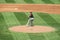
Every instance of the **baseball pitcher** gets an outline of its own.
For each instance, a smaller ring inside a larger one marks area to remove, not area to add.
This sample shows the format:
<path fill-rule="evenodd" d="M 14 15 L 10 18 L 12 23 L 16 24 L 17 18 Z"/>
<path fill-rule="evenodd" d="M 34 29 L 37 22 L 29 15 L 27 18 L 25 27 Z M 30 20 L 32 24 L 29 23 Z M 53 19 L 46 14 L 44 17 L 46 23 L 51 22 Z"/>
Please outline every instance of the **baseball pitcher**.
<path fill-rule="evenodd" d="M 33 26 L 33 23 L 34 17 L 31 11 L 30 14 L 27 24 L 27 26 Z"/>

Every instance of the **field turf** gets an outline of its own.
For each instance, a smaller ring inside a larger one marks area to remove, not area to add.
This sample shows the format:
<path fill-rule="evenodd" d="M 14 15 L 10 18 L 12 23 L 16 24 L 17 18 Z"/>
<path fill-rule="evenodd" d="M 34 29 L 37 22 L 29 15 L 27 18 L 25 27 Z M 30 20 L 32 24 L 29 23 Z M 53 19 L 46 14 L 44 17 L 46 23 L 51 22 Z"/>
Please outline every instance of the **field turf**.
<path fill-rule="evenodd" d="M 60 14 L 52 14 L 44 13 L 38 12 L 40 13 L 36 12 L 33 12 L 33 14 L 35 18 L 34 23 L 35 25 L 46 26 L 50 26 L 56 28 L 57 31 L 48 33 L 24 33 L 12 32 L 8 30 L 9 27 L 21 25 L 25 25 L 27 22 L 29 14 L 29 12 L 0 12 L 0 40 L 60 40 Z M 3 4 L 8 3 L 12 3 L 16 4 L 14 3 L 19 4 L 28 4 L 26 3 L 31 4 L 33 4 L 31 3 L 36 4 L 60 4 L 60 0 L 29 0 L 31 1 L 25 0 L 0 0 L 0 4 L 4 3 Z"/>

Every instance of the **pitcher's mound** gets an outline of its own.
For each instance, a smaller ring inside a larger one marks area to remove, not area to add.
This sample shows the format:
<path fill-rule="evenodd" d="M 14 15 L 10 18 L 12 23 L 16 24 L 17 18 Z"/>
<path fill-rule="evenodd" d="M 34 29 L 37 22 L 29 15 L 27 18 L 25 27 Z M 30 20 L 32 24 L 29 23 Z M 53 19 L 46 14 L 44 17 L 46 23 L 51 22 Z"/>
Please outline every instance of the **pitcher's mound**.
<path fill-rule="evenodd" d="M 28 26 L 30 27 L 24 26 L 15 26 L 8 29 L 11 31 L 18 32 L 29 33 L 40 33 L 47 32 L 51 32 L 55 31 L 55 28 L 54 28 L 47 26 L 34 26 L 32 27 Z"/>

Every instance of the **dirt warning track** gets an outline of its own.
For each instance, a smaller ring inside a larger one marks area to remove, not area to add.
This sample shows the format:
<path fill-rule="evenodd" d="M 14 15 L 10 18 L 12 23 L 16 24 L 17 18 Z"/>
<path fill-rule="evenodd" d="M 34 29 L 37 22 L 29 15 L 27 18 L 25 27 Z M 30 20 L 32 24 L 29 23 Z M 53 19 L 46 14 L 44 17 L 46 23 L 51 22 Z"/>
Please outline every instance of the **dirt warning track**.
<path fill-rule="evenodd" d="M 58 4 L 0 4 L 0 12 L 42 12 L 49 13 L 60 14 L 60 5 Z"/>

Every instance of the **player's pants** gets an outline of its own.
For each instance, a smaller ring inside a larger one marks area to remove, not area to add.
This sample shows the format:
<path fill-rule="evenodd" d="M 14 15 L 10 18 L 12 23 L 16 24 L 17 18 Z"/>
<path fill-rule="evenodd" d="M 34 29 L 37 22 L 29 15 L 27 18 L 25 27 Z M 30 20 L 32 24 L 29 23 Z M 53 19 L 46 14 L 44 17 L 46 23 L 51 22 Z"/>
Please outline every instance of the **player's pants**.
<path fill-rule="evenodd" d="M 34 18 L 29 18 L 27 25 L 28 26 L 33 26 L 33 22 Z"/>

